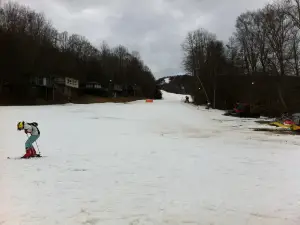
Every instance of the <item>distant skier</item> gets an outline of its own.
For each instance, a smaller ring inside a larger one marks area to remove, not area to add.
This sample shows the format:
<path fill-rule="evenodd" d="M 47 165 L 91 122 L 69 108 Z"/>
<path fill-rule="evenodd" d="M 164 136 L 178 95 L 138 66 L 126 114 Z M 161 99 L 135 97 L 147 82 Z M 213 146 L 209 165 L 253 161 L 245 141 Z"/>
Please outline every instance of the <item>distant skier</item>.
<path fill-rule="evenodd" d="M 18 122 L 17 127 L 18 130 L 24 130 L 28 137 L 28 133 L 32 135 L 31 136 L 30 135 L 25 143 L 25 148 L 26 152 L 24 156 L 20 157 L 22 158 L 39 157 L 40 155 L 36 153 L 36 151 L 33 146 L 33 144 L 40 136 L 40 132 L 37 126 L 39 125 L 35 122 L 31 123 L 29 123 L 22 121 L 23 122 Z"/>
<path fill-rule="evenodd" d="M 208 109 L 208 111 L 211 107 L 211 103 L 209 102 L 207 102 L 206 109 Z"/>
<path fill-rule="evenodd" d="M 185 102 L 186 103 L 190 103 L 189 98 L 189 96 L 186 96 L 185 99 L 184 103 Z"/>

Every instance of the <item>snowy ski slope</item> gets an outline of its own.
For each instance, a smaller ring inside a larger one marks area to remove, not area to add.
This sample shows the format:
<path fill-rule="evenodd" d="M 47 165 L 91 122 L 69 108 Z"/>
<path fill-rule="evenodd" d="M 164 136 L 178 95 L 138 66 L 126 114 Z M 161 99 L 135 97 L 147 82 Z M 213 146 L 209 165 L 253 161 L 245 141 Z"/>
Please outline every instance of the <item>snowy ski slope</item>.
<path fill-rule="evenodd" d="M 222 116 L 222 111 L 199 108 L 181 102 L 182 96 L 163 92 L 164 100 L 147 103 L 140 101 L 124 104 L 107 103 L 103 104 L 18 107 L 0 107 L 1 121 L 0 138 L 0 225 L 7 225 L 153 225 L 177 225 L 181 224 L 200 225 L 300 225 L 300 139 L 296 136 L 281 136 L 252 131 L 248 128 L 259 127 L 254 121 Z M 38 141 L 41 152 L 46 158 L 27 160 L 8 160 L 6 156 L 19 156 L 24 154 L 25 134 L 16 130 L 16 123 L 20 120 L 35 121 L 39 123 L 41 137 Z"/>

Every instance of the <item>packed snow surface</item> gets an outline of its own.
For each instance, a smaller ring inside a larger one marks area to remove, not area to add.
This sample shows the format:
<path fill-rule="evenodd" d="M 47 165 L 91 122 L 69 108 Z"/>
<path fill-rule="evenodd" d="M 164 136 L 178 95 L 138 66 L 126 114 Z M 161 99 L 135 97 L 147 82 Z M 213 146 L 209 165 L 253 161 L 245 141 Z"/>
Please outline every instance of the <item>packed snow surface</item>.
<path fill-rule="evenodd" d="M 177 94 L 169 93 L 165 91 L 162 90 L 163 98 L 164 100 L 173 101 L 184 101 L 186 96 L 187 96 L 191 99 L 189 100 L 192 101 L 192 99 L 190 95 Z"/>
<path fill-rule="evenodd" d="M 242 119 L 222 116 L 222 111 L 198 108 L 180 101 L 184 97 L 163 92 L 164 100 L 158 100 L 151 103 L 140 101 L 124 104 L 107 103 L 103 104 L 17 107 L 1 107 L 0 152 L 0 225 L 7 225 L 158 225 L 177 225 L 181 224 L 198 225 L 300 225 L 300 137 L 254 131 L 250 128 L 267 126 L 258 124 L 252 119 Z M 38 145 L 45 158 L 25 160 L 8 160 L 7 156 L 19 156 L 24 154 L 25 134 L 16 130 L 16 123 L 21 120 L 39 122 L 41 133 Z"/>

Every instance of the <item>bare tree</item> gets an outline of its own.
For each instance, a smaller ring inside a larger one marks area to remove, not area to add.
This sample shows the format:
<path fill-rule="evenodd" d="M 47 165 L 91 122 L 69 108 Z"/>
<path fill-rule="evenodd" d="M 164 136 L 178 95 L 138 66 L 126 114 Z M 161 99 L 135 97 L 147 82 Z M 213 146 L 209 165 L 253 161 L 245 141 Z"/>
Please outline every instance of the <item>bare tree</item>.
<path fill-rule="evenodd" d="M 278 4 L 268 5 L 263 9 L 263 14 L 264 30 L 266 31 L 268 43 L 270 47 L 271 51 L 269 55 L 272 66 L 276 69 L 277 75 L 282 76 L 286 75 L 286 67 L 288 63 L 289 58 L 287 58 L 287 47 L 292 39 L 293 24 L 284 11 L 286 10 L 284 5 L 277 3 Z"/>
<path fill-rule="evenodd" d="M 184 53 L 183 65 L 186 71 L 190 72 L 198 81 L 207 101 L 205 102 L 211 102 L 210 99 L 214 99 L 214 105 L 215 107 L 216 85 L 216 76 L 222 71 L 221 67 L 225 65 L 225 52 L 224 47 L 222 42 L 216 40 L 216 36 L 213 34 L 203 29 L 199 29 L 192 32 L 189 32 L 185 40 L 182 45 L 182 49 Z M 199 90 L 196 90 L 195 94 L 199 94 Z"/>
<path fill-rule="evenodd" d="M 236 25 L 237 32 L 236 33 L 236 37 L 239 42 L 240 42 L 241 48 L 244 54 L 245 65 L 249 75 L 258 71 L 258 66 L 260 51 L 260 41 L 259 39 L 261 34 L 257 34 L 260 32 L 259 28 L 259 24 L 255 23 L 256 22 L 257 22 L 256 18 L 256 14 L 257 13 L 248 11 L 248 12 L 242 14 L 238 17 Z"/>
<path fill-rule="evenodd" d="M 292 39 L 291 48 L 289 52 L 291 52 L 292 63 L 293 71 L 292 69 L 292 74 L 295 74 L 296 76 L 300 76 L 299 69 L 299 62 L 300 48 L 299 50 L 300 44 L 300 37 L 299 30 L 294 30 L 292 34 Z"/>
<path fill-rule="evenodd" d="M 237 41 L 235 37 L 231 36 L 229 39 L 227 44 L 226 45 L 227 48 L 225 52 L 227 60 L 233 65 L 237 65 L 238 64 L 237 60 L 238 60 L 239 47 Z"/>
<path fill-rule="evenodd" d="M 285 13 L 290 17 L 294 24 L 299 30 L 300 28 L 300 0 L 284 0 L 283 3 L 285 6 Z"/>

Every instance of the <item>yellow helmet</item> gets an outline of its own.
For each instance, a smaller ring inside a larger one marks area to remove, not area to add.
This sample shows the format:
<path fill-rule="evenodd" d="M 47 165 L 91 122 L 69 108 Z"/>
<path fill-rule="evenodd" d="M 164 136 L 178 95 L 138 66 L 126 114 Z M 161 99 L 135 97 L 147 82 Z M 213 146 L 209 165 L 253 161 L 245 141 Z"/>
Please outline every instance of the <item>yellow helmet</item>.
<path fill-rule="evenodd" d="M 24 121 L 22 122 L 18 122 L 17 127 L 18 130 L 20 130 L 24 129 Z"/>

